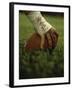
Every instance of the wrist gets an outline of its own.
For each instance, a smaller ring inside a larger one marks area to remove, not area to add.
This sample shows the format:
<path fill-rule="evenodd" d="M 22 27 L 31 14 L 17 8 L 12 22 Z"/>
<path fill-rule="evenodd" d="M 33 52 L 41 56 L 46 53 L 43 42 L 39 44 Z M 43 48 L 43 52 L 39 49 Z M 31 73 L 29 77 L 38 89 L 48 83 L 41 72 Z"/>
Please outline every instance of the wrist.
<path fill-rule="evenodd" d="M 51 27 L 52 29 L 52 25 L 48 23 L 45 19 L 41 14 L 42 13 L 35 11 L 33 11 L 29 13 L 28 16 L 32 22 L 34 26 L 35 30 L 36 28 L 37 33 L 42 34 L 40 35 L 44 34 L 49 30 L 50 30 Z"/>

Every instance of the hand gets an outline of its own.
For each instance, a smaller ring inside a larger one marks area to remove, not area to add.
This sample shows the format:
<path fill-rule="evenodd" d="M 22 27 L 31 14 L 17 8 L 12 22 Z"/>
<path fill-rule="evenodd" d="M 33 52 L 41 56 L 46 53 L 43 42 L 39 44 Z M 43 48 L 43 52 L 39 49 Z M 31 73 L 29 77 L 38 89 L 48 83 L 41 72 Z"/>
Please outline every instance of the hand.
<path fill-rule="evenodd" d="M 58 34 L 54 28 L 51 28 L 45 35 L 47 39 L 48 45 L 49 50 L 50 49 L 54 49 L 56 47 L 58 39 Z"/>

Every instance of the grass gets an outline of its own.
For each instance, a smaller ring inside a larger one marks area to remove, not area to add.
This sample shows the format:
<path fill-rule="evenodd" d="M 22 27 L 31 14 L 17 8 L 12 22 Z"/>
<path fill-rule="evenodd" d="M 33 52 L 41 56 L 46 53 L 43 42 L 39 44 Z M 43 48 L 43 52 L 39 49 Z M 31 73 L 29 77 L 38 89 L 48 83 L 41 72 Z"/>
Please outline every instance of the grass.
<path fill-rule="evenodd" d="M 33 34 L 34 30 L 33 25 L 30 21 L 29 18 L 28 18 L 22 13 L 20 13 L 19 18 L 19 41 L 20 39 L 19 44 L 19 78 L 22 79 L 37 78 L 44 78 L 48 77 L 46 78 L 53 77 L 63 77 L 64 75 L 64 20 L 63 16 L 58 15 L 54 16 L 56 15 L 48 15 L 47 17 L 47 14 L 44 14 L 44 16 L 48 22 L 49 22 L 56 28 L 58 33 L 59 33 L 59 37 L 57 46 L 54 50 L 52 54 L 51 53 L 50 55 L 48 50 L 45 50 L 47 51 L 41 50 L 30 52 L 26 52 L 24 48 L 24 41 L 25 43 L 32 34 Z"/>

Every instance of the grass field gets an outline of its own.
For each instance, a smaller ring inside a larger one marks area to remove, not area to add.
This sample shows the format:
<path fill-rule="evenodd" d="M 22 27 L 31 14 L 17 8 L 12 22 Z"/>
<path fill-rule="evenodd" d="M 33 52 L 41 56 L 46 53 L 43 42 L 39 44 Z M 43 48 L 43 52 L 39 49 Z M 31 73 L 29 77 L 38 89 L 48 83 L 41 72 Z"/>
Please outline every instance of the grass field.
<path fill-rule="evenodd" d="M 64 75 L 64 17 L 59 15 L 51 15 L 43 14 L 47 21 L 51 23 L 57 30 L 58 34 L 59 32 L 59 37 L 57 46 L 54 50 L 52 54 L 49 54 L 48 49 L 47 51 L 43 51 L 42 49 L 42 51 L 38 50 L 39 51 L 34 51 L 33 53 L 29 52 L 26 52 L 24 48 L 24 42 L 26 42 L 31 35 L 35 32 L 33 26 L 34 25 L 30 22 L 29 18 L 28 18 L 23 14 L 25 13 L 20 13 L 19 18 L 19 78 L 22 79 L 35 78 L 39 78 L 54 77 L 63 77 Z"/>

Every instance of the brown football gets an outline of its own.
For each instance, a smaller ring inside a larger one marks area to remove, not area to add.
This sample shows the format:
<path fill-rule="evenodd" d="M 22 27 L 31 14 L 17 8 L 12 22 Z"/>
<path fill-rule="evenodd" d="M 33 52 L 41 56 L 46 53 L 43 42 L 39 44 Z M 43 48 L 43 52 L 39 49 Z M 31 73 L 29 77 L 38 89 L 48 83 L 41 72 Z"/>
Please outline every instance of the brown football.
<path fill-rule="evenodd" d="M 48 31 L 45 35 L 45 39 L 43 48 L 46 49 L 50 49 L 48 48 L 53 49 L 56 47 L 58 39 L 58 33 L 55 31 L 51 29 L 51 30 Z M 25 49 L 28 51 L 36 50 L 40 49 L 41 39 L 41 38 L 37 33 L 33 33 L 31 37 L 30 37 L 26 43 Z M 49 36 L 47 38 L 47 33 Z M 51 40 L 52 43 L 49 43 L 50 41 Z M 50 36 L 50 39 L 49 38 Z"/>

